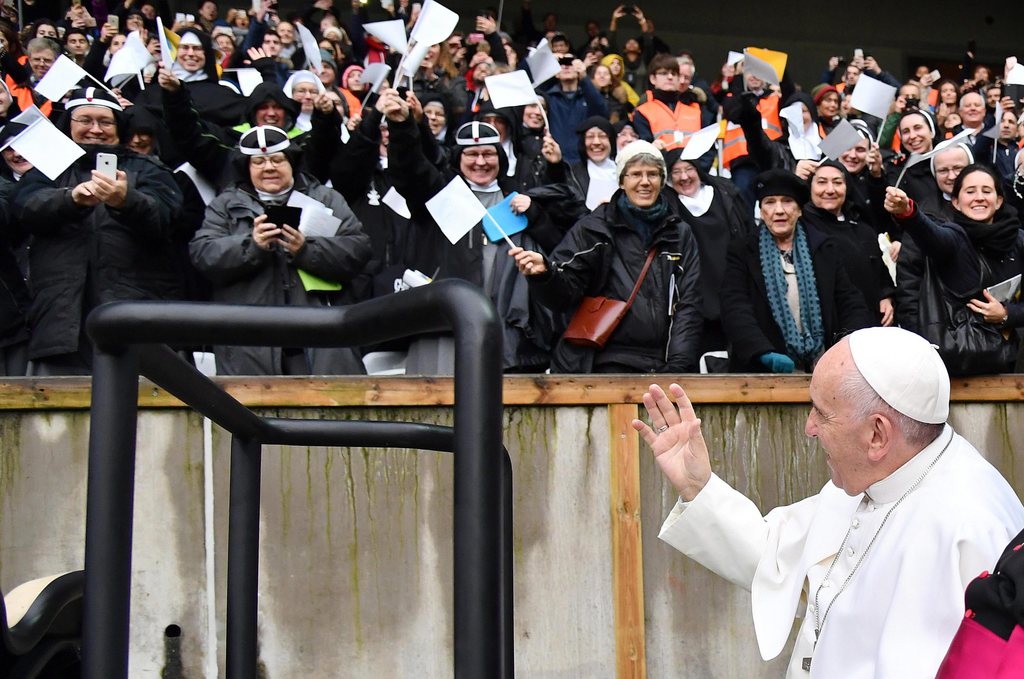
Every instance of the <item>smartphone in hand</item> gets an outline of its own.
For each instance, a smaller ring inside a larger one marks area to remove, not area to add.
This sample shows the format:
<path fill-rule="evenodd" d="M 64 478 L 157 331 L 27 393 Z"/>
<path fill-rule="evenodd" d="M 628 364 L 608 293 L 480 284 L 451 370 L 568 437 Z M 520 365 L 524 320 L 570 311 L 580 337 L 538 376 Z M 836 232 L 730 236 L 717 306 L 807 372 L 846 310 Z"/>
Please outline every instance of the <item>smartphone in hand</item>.
<path fill-rule="evenodd" d="M 112 180 L 116 180 L 117 168 L 117 156 L 114 154 L 101 152 L 96 155 L 96 171 L 106 176 Z"/>

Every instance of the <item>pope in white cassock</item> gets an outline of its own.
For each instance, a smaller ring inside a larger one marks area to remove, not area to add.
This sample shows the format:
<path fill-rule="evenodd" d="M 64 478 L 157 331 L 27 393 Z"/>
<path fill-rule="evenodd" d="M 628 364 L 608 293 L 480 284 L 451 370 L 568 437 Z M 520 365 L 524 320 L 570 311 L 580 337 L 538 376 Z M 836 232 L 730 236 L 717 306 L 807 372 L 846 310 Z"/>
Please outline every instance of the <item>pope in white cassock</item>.
<path fill-rule="evenodd" d="M 1024 507 L 1003 477 L 948 424 L 949 376 L 938 354 L 926 340 L 905 330 L 891 327 L 858 330 L 827 351 L 815 367 L 810 386 L 811 408 L 804 431 L 823 447 L 832 478 L 817 495 L 762 515 L 754 503 L 713 474 L 699 421 L 681 386 L 669 387 L 676 404 L 656 384 L 642 397 L 652 425 L 636 420 L 634 426 L 653 450 L 659 466 L 681 496 L 661 529 L 660 538 L 716 573 L 751 592 L 755 632 L 762 657 L 768 661 L 783 651 L 795 618 L 802 618 L 787 678 L 933 678 L 964 614 L 964 591 L 968 582 L 993 565 L 1009 540 L 1024 527 Z"/>

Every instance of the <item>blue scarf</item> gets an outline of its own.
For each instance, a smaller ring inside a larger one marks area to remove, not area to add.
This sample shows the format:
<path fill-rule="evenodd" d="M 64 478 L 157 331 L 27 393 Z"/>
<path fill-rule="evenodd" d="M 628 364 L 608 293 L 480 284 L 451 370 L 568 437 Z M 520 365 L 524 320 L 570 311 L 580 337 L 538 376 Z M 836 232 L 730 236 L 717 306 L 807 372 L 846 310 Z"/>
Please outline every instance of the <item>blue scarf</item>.
<path fill-rule="evenodd" d="M 644 208 L 631 204 L 624 191 L 618 196 L 617 205 L 620 214 L 626 223 L 640 234 L 643 239 L 645 246 L 649 247 L 651 243 L 653 234 L 657 228 L 668 215 L 668 204 L 663 194 L 659 195 L 657 201 L 650 207 Z"/>
<path fill-rule="evenodd" d="M 787 354 L 810 366 L 823 348 L 824 331 L 820 304 L 810 252 L 803 227 L 798 223 L 794 234 L 793 261 L 796 272 L 799 295 L 799 306 L 803 329 L 801 333 L 787 303 L 787 285 L 779 250 L 766 225 L 762 224 L 759 231 L 759 246 L 760 260 L 773 319 L 781 330 L 786 346 Z"/>

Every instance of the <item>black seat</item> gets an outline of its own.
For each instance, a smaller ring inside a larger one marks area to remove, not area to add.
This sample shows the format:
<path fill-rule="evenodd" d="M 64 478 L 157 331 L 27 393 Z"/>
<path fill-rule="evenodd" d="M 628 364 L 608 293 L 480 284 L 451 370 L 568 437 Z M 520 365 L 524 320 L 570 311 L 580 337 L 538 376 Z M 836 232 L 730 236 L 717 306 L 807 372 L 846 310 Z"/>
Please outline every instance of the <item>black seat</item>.
<path fill-rule="evenodd" d="M 85 571 L 78 570 L 35 580 L 20 585 L 4 596 L 0 593 L 0 679 L 72 679 L 80 675 L 81 606 Z"/>

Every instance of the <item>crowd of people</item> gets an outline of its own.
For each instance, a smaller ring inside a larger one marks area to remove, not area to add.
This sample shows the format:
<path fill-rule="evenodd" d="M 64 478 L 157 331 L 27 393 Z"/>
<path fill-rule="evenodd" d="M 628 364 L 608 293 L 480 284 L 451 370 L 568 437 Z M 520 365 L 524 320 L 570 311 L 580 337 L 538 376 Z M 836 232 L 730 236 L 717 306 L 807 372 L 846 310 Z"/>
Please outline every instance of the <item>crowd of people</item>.
<path fill-rule="evenodd" d="M 99 303 L 125 299 L 213 301 L 265 305 L 329 306 L 354 303 L 445 278 L 468 279 L 492 299 L 502 324 L 505 372 L 810 372 L 821 355 L 852 330 L 899 324 L 936 342 L 954 374 L 1011 372 L 1017 366 L 1024 313 L 1020 292 L 1024 241 L 1017 209 L 1023 206 L 1024 87 L 1010 83 L 1015 59 L 997 76 L 967 53 L 961 71 L 942 79 L 926 64 L 901 79 L 860 51 L 830 59 L 819 83 L 795 83 L 784 71 L 774 80 L 734 59 L 715 67 L 711 83 L 698 77 L 692 53 L 666 45 L 640 7 L 618 6 L 606 24 L 587 22 L 583 39 L 574 45 L 549 12 L 537 26 L 528 0 L 500 24 L 492 10 L 481 10 L 410 66 L 372 24 L 397 20 L 410 32 L 420 18 L 420 3 L 383 3 L 378 17 L 357 0 L 344 9 L 324 0 L 287 15 L 271 0 L 238 11 L 200 0 L 194 14 L 175 12 L 162 0 L 59 4 L 35 0 L 21 18 L 0 17 L 0 123 L 35 106 L 86 152 L 55 179 L 46 176 L 10 144 L 21 128 L 6 125 L 0 177 L 0 351 L 4 376 L 88 374 L 93 359 L 83 320 Z M 443 335 L 346 350 L 243 347 L 212 347 L 219 375 L 352 374 L 382 366 L 411 374 L 450 372 L 452 345 Z M 453 180 L 462 181 L 485 209 L 506 209 L 525 226 L 498 239 L 482 222 L 453 240 L 436 221 L 429 202 Z M 490 101 L 488 77 L 525 69 L 535 84 L 537 103 L 501 108 Z M 56 102 L 34 88 L 64 56 L 90 75 Z M 853 93 L 865 77 L 896 88 L 887 116 L 875 116 L 852 108 Z M 108 64 L 135 34 L 153 58 L 134 75 L 105 80 Z M 537 83 L 527 57 L 539 43 L 558 64 L 553 77 Z M 817 144 L 846 125 L 857 133 L 840 155 L 824 156 Z M 712 125 L 719 125 L 718 141 L 691 154 L 686 147 Z M 98 170 L 97 155 L 116 156 L 116 172 Z M 579 331 L 596 319 L 608 324 L 599 338 Z"/>

